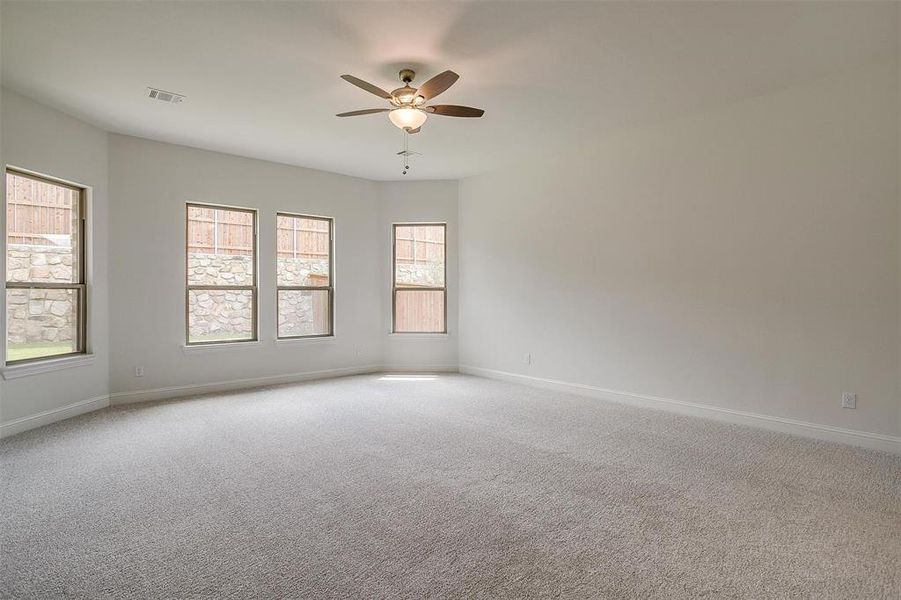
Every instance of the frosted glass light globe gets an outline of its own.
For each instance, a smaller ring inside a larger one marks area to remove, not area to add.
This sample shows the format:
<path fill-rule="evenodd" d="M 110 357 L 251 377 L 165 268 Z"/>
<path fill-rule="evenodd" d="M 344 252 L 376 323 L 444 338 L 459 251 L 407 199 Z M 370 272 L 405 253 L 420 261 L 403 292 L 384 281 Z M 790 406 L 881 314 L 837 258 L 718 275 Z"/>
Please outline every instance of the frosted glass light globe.
<path fill-rule="evenodd" d="M 392 110 L 388 113 L 388 117 L 395 126 L 402 129 L 415 129 L 421 126 L 427 120 L 427 114 L 419 109 L 406 107 Z"/>

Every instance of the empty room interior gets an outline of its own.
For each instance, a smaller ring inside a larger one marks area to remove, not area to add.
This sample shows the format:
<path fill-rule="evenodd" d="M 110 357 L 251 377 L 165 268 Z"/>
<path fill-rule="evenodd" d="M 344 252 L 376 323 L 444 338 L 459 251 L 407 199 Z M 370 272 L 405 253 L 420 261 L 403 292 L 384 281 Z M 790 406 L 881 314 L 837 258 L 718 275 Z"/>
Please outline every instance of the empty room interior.
<path fill-rule="evenodd" d="M 100 598 L 742 598 L 901 599 L 901 1 L 561 2 L 109 2 L 1 0 L 0 162 L 3 171 L 4 333 L 0 362 L 0 597 L 13 599 Z"/>

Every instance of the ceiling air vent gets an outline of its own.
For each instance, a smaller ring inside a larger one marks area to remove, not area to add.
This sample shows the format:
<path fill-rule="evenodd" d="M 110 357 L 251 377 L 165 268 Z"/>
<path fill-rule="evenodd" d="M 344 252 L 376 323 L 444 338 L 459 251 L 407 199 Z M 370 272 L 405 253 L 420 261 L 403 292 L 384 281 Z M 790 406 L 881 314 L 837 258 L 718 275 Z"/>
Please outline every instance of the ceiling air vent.
<path fill-rule="evenodd" d="M 186 97 L 182 95 L 158 89 L 147 87 L 147 94 L 149 98 L 159 100 L 164 102 L 176 104 L 180 103 L 186 99 Z"/>

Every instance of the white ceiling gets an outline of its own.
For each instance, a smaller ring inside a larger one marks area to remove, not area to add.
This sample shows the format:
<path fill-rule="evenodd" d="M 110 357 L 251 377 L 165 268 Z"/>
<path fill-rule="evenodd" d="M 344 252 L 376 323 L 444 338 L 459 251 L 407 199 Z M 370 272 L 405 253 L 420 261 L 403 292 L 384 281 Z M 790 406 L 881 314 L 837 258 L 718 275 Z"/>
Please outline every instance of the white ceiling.
<path fill-rule="evenodd" d="M 461 80 L 437 101 L 485 108 L 483 119 L 429 118 L 420 135 L 411 137 L 412 149 L 420 152 L 408 179 L 454 179 L 486 171 L 525 154 L 550 153 L 623 127 L 665 119 L 780 88 L 869 61 L 893 56 L 896 49 L 898 6 L 892 3 L 733 3 L 519 3 L 97 2 L 2 2 L 2 85 L 112 131 L 380 180 L 402 179 L 397 151 L 402 148 L 402 135 L 383 114 L 337 119 L 336 112 L 381 106 L 381 100 L 338 79 L 348 72 L 389 90 L 399 86 L 395 72 L 409 65 L 418 71 L 418 83 L 448 67 L 461 74 Z M 181 105 L 169 105 L 143 97 L 147 85 L 185 94 L 189 99 Z"/>

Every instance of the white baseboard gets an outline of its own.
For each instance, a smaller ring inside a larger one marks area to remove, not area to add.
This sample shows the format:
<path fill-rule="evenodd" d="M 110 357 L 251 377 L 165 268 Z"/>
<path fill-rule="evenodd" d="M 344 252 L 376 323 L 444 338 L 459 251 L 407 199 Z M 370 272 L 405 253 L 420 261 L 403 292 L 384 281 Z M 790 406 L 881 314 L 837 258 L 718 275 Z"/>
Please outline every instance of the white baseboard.
<path fill-rule="evenodd" d="M 185 396 L 228 391 L 274 385 L 354 375 L 380 372 L 383 368 L 377 364 L 280 375 L 230 380 L 219 382 L 173 386 L 151 389 L 117 392 L 110 394 L 110 404 L 118 405 L 157 400 L 170 399 Z"/>
<path fill-rule="evenodd" d="M 458 372 L 457 365 L 372 364 L 367 365 L 271 376 L 230 380 L 221 382 L 173 386 L 151 389 L 118 392 L 77 402 L 66 406 L 24 417 L 0 424 L 0 438 L 7 437 L 21 432 L 112 405 L 120 405 L 209 393 L 222 392 L 243 389 L 354 375 L 385 372 Z"/>
<path fill-rule="evenodd" d="M 786 418 L 729 409 L 710 405 L 606 389 L 599 387 L 464 365 L 422 365 L 402 364 L 380 365 L 376 364 L 264 377 L 240 379 L 214 383 L 196 384 L 115 393 L 83 400 L 55 409 L 45 411 L 0 424 L 0 439 L 28 430 L 109 406 L 194 395 L 361 374 L 385 372 L 457 372 L 518 383 L 638 406 L 646 407 L 793 434 L 811 438 L 853 445 L 901 455 L 901 437 L 858 431 Z"/>
<path fill-rule="evenodd" d="M 106 407 L 110 405 L 110 398 L 107 394 L 87 399 L 54 409 L 48 410 L 0 424 L 0 439 L 28 430 Z"/>
<path fill-rule="evenodd" d="M 457 364 L 451 365 L 431 365 L 409 364 L 386 364 L 380 366 L 380 371 L 387 372 L 399 372 L 422 373 L 455 373 L 459 372 L 459 368 Z"/>
<path fill-rule="evenodd" d="M 457 372 L 459 368 L 455 365 L 387 365 L 374 364 L 367 365 L 263 377 L 240 379 L 200 384 L 192 384 L 134 391 L 115 392 L 110 395 L 111 404 L 116 405 L 175 398 L 184 396 L 227 391 L 329 378 L 389 371 L 424 372 Z"/>
<path fill-rule="evenodd" d="M 842 443 L 901 455 L 901 437 L 847 429 L 786 418 L 723 408 L 710 405 L 606 389 L 588 385 L 536 377 L 460 364 L 459 372 L 472 375 L 518 383 L 632 405 L 652 408 L 731 423 L 745 425 L 822 440 Z"/>

